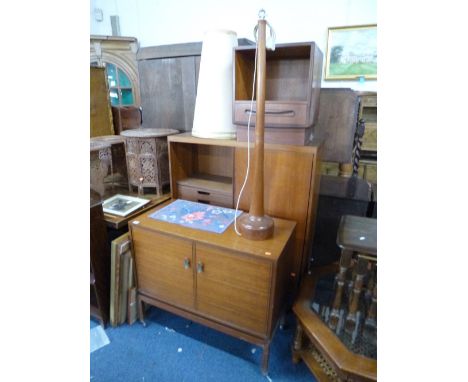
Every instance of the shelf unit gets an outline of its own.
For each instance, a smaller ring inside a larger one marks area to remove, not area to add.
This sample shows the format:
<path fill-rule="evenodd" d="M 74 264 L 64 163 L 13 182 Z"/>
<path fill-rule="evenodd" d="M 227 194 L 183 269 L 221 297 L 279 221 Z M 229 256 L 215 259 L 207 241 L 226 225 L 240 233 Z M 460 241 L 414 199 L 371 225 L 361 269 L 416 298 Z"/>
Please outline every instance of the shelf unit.
<path fill-rule="evenodd" d="M 307 146 L 265 144 L 265 168 L 264 172 L 265 186 L 264 208 L 267 215 L 295 221 L 297 225 L 295 233 L 295 245 L 292 270 L 290 276 L 291 288 L 295 289 L 305 269 L 311 249 L 311 242 L 314 230 L 320 175 L 318 170 L 319 146 L 311 143 Z M 238 196 L 244 180 L 247 158 L 247 142 L 239 142 L 232 140 L 195 138 L 189 132 L 168 137 L 171 184 L 171 195 L 173 199 L 184 199 L 235 208 Z M 250 182 L 248 182 L 239 203 L 239 208 L 243 211 L 248 211 L 250 204 Z M 196 191 L 191 194 L 184 193 L 187 186 Z M 224 198 L 225 204 L 219 204 L 219 197 Z"/>
<path fill-rule="evenodd" d="M 190 133 L 185 133 L 168 137 L 170 170 L 171 192 L 173 200 L 179 198 L 209 204 L 233 208 L 233 185 L 235 140 L 218 140 L 193 137 Z"/>

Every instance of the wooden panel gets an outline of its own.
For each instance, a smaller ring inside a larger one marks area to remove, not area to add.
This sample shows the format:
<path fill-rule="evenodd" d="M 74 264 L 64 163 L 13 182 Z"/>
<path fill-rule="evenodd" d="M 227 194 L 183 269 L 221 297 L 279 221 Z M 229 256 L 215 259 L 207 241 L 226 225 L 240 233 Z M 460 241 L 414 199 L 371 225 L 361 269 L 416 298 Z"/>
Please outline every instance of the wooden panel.
<path fill-rule="evenodd" d="M 265 128 L 264 135 L 264 142 L 272 144 L 299 145 L 305 145 L 309 143 L 313 129 L 311 128 Z M 247 126 L 236 125 L 237 141 L 242 142 L 247 140 Z M 250 141 L 255 142 L 255 130 L 252 126 L 250 129 Z"/>
<path fill-rule="evenodd" d="M 154 232 L 150 232 L 133 225 L 131 230 L 138 278 L 138 292 L 146 295 L 168 301 L 177 306 L 193 308 L 194 304 L 194 297 L 192 241 L 180 239 Z M 184 260 L 188 258 L 191 266 L 187 269 L 184 268 Z"/>
<path fill-rule="evenodd" d="M 140 89 L 142 101 L 143 117 L 143 126 L 148 127 L 157 128 L 176 129 L 180 131 L 188 131 L 192 130 L 196 90 L 195 83 L 195 57 L 180 57 L 178 58 L 171 58 L 148 60 L 143 60 L 138 63 L 140 78 Z"/>
<path fill-rule="evenodd" d="M 362 144 L 361 148 L 362 150 L 377 151 L 377 124 L 375 123 L 370 122 L 366 122 L 364 135 L 362 140 Z"/>
<path fill-rule="evenodd" d="M 175 44 L 155 46 L 140 48 L 137 54 L 137 59 L 140 60 L 159 59 L 164 58 L 177 57 L 192 56 L 196 55 L 200 56 L 202 47 L 202 42 L 195 42 L 193 43 L 189 43 Z"/>
<path fill-rule="evenodd" d="M 197 310 L 202 313 L 221 320 L 260 334 L 266 335 L 267 330 L 271 274 L 271 266 L 269 262 L 256 260 L 213 247 L 196 243 L 196 261 L 204 264 L 203 272 L 197 274 Z"/>
<path fill-rule="evenodd" d="M 170 178 L 171 196 L 174 200 L 178 198 L 177 181 L 191 177 L 194 172 L 193 169 L 193 165 L 195 162 L 195 155 L 192 145 L 173 143 L 168 140 L 169 165 L 170 173 Z"/>
<path fill-rule="evenodd" d="M 90 137 L 113 135 L 114 131 L 112 119 L 112 115 L 109 98 L 107 85 L 107 81 L 105 73 L 105 68 L 95 67 L 90 67 Z"/>
<path fill-rule="evenodd" d="M 271 316 L 272 314 L 271 325 L 272 325 L 269 329 L 269 333 L 273 333 L 274 329 L 274 326 L 282 313 L 286 313 L 282 310 L 285 308 L 285 302 L 290 300 L 289 298 L 292 294 L 294 288 L 290 285 L 292 280 L 289 273 L 292 271 L 292 264 L 294 252 L 295 239 L 291 236 L 283 254 L 275 265 L 274 275 L 275 273 L 274 285 L 274 289 L 272 292 L 272 309 Z"/>
<path fill-rule="evenodd" d="M 265 162 L 264 182 L 265 196 L 264 201 L 265 213 L 268 215 L 296 221 L 297 223 L 295 238 L 295 254 L 293 262 L 293 270 L 299 277 L 302 267 L 302 257 L 311 235 L 310 226 L 315 210 L 311 205 L 313 196 L 310 191 L 312 189 L 315 147 L 301 147 L 308 150 L 296 150 L 294 145 L 283 149 L 275 148 L 274 144 L 265 147 Z M 238 195 L 244 179 L 247 159 L 247 150 L 243 148 L 237 148 L 235 154 L 235 194 L 234 202 L 236 203 Z M 250 204 L 251 184 L 252 171 L 240 201 L 239 208 L 245 211 L 249 210 Z"/>
<path fill-rule="evenodd" d="M 196 162 L 197 164 L 197 172 L 202 173 L 233 178 L 233 161 L 234 151 L 231 147 L 213 146 L 196 146 L 197 154 Z"/>
<path fill-rule="evenodd" d="M 103 217 L 102 205 L 98 203 L 90 206 L 90 254 L 91 282 L 90 288 L 91 290 L 91 305 L 95 304 L 94 309 L 90 312 L 94 313 L 96 318 L 101 319 L 104 326 L 108 320 L 110 305 L 110 267 L 111 269 L 110 249 L 107 243 L 107 235 L 106 226 Z"/>
<path fill-rule="evenodd" d="M 351 162 L 352 156 L 352 150 L 358 115 L 359 101 L 357 95 L 353 90 L 344 88 L 322 88 L 320 93 L 319 112 L 318 120 L 314 134 L 317 138 L 325 140 L 322 149 L 322 160 L 326 161 L 344 163 Z"/>

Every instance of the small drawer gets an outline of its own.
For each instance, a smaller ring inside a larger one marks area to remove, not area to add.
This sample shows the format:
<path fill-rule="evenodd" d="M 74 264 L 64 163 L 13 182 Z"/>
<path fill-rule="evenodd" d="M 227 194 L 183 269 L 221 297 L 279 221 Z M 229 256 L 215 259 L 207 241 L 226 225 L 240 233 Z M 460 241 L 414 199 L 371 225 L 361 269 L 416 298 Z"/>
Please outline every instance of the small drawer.
<path fill-rule="evenodd" d="M 225 207 L 232 208 L 232 196 L 218 193 L 203 189 L 204 190 L 194 188 L 188 186 L 178 185 L 178 198 L 192 201 L 207 204 Z"/>
<path fill-rule="evenodd" d="M 302 101 L 288 102 L 266 101 L 265 104 L 265 127 L 308 127 L 312 125 L 312 121 L 309 121 L 309 116 L 307 103 Z M 234 101 L 233 123 L 237 125 L 247 125 L 251 108 L 251 101 Z M 256 120 L 256 105 L 254 101 L 252 107 L 251 126 L 255 126 Z"/>

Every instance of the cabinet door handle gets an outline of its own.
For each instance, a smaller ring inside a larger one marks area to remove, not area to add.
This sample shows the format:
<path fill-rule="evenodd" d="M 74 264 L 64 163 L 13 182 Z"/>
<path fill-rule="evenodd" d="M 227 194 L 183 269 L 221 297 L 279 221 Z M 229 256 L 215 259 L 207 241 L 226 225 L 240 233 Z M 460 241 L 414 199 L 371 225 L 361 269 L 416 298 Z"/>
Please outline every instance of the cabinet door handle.
<path fill-rule="evenodd" d="M 197 264 L 197 273 L 202 273 L 204 271 L 204 267 L 203 263 L 199 261 Z"/>
<path fill-rule="evenodd" d="M 190 260 L 189 258 L 185 258 L 183 263 L 184 267 L 184 269 L 189 269 L 190 267 Z"/>

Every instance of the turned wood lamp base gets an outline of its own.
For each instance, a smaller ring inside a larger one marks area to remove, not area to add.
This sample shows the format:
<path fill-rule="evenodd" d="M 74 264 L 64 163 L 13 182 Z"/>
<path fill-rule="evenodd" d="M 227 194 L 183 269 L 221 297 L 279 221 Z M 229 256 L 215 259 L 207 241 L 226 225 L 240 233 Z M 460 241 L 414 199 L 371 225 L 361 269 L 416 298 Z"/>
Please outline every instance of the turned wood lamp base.
<path fill-rule="evenodd" d="M 273 236 L 274 226 L 274 222 L 272 218 L 266 215 L 261 216 L 257 216 L 245 213 L 238 219 L 239 230 L 243 237 L 250 240 L 265 240 Z"/>

